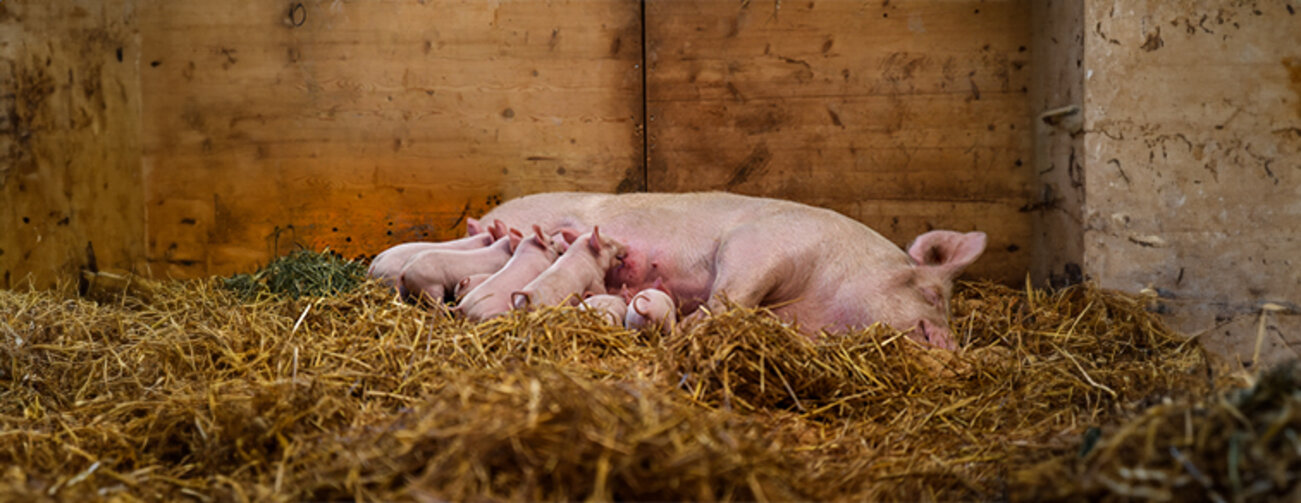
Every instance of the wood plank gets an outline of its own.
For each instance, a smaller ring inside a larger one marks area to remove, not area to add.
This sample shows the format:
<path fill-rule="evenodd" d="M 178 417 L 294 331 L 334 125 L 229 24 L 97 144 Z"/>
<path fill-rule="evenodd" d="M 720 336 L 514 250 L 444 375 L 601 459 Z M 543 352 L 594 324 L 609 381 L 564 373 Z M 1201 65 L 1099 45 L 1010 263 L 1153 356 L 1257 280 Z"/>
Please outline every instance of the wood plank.
<path fill-rule="evenodd" d="M 1051 111 L 1062 111 L 1071 106 L 1077 107 L 1075 113 L 1053 117 L 1051 123 L 1040 120 L 1034 121 L 1035 135 L 1034 171 L 1039 185 L 1036 201 L 1031 205 L 1035 228 L 1030 248 L 1032 252 L 1032 280 L 1039 285 L 1061 285 L 1082 280 L 1085 199 L 1084 180 L 1083 107 L 1085 72 L 1083 67 L 1085 22 L 1083 2 L 1034 2 L 1032 6 L 1033 43 L 1032 80 L 1029 101 L 1034 116 Z"/>
<path fill-rule="evenodd" d="M 245 0 L 233 3 L 155 2 L 142 11 L 145 175 L 147 182 L 150 262 L 165 274 L 188 276 L 246 270 L 294 246 L 329 247 L 348 256 L 372 254 L 397 243 L 414 239 L 447 239 L 463 233 L 465 217 L 480 214 L 504 199 L 546 190 L 637 190 L 642 186 L 640 5 L 620 0 L 577 0 L 552 2 L 444 0 L 417 2 L 304 2 L 306 20 L 294 27 L 283 4 Z"/>
<path fill-rule="evenodd" d="M 1030 216 L 1022 211 L 1031 198 L 1032 131 L 1027 104 L 1030 29 L 1028 2 L 925 1 L 870 3 L 841 1 L 783 2 L 697 2 L 681 0 L 652 0 L 647 3 L 649 186 L 655 191 L 723 190 L 791 199 L 836 209 L 868 224 L 901 245 L 929 228 L 979 229 L 991 233 L 991 249 L 971 272 L 1011 283 L 1023 281 L 1029 264 Z"/>
<path fill-rule="evenodd" d="M 93 247 L 96 267 L 131 271 L 145 267 L 144 208 L 140 174 L 140 93 L 134 0 L 83 1 L 79 0 L 50 0 L 37 2 L 5 2 L 0 5 L 0 287 L 48 287 L 78 278 L 78 269 L 92 265 L 87 249 Z"/>

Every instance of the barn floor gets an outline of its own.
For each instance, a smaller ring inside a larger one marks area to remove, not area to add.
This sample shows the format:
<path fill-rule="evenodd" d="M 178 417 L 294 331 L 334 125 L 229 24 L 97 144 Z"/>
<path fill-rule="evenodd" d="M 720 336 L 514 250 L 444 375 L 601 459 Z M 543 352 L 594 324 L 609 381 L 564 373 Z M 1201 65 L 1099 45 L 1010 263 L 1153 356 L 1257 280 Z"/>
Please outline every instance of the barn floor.
<path fill-rule="evenodd" d="M 684 337 L 660 337 L 602 325 L 594 316 L 571 309 L 549 309 L 473 325 L 397 301 L 375 283 L 329 297 L 243 300 L 215 280 L 158 283 L 91 300 L 47 292 L 0 291 L 0 500 L 419 500 L 914 500 L 1093 499 L 1109 495 L 1161 500 L 1180 493 L 1275 496 L 1295 488 L 1301 412 L 1291 380 L 1269 377 L 1255 390 L 1215 394 L 1242 380 L 1209 363 L 1197 343 L 1185 343 L 1145 310 L 1143 300 L 1080 285 L 1053 292 L 977 284 L 960 284 L 954 302 L 954 326 L 966 349 L 954 354 L 926 350 L 883 328 L 811 343 L 766 315 L 741 308 L 719 314 Z"/>

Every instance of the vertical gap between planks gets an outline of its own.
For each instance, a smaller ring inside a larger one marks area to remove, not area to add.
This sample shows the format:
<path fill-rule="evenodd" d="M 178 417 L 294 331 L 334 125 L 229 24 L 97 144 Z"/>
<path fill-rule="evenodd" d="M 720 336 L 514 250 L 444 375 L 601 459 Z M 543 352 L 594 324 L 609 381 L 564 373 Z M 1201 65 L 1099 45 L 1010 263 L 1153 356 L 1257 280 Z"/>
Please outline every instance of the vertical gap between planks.
<path fill-rule="evenodd" d="M 647 11 L 646 6 L 647 0 L 640 0 L 641 56 L 640 60 L 642 91 L 641 95 L 643 124 L 642 131 L 642 144 L 643 149 L 642 166 L 643 183 L 641 188 L 641 192 L 652 192 L 649 183 L 649 168 L 650 154 L 649 145 L 650 129 L 648 76 L 647 23 Z"/>

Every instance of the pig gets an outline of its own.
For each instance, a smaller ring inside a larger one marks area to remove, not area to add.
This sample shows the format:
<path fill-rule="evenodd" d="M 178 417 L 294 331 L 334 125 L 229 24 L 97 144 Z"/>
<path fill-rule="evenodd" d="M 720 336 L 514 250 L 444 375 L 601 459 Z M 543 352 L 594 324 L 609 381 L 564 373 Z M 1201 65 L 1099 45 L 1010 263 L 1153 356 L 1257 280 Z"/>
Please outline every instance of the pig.
<path fill-rule="evenodd" d="M 917 341 L 950 350 L 957 346 L 947 320 L 953 280 L 983 253 L 987 237 L 981 232 L 932 231 L 921 235 L 905 251 L 866 226 L 837 212 L 788 201 L 713 192 L 680 194 L 640 193 L 618 195 L 587 193 L 544 193 L 506 201 L 483 216 L 513 226 L 538 224 L 544 231 L 566 227 L 581 232 L 597 227 L 625 245 L 624 257 L 607 270 L 604 287 L 613 291 L 625 286 L 637 292 L 661 280 L 667 293 L 678 301 L 679 314 L 690 314 L 679 327 L 699 320 L 704 314 L 696 309 L 705 305 L 711 312 L 725 307 L 724 298 L 744 307 L 771 306 L 774 313 L 811 337 L 865 327 L 878 321 L 905 332 Z"/>
<path fill-rule="evenodd" d="M 418 253 L 433 250 L 471 250 L 489 246 L 508 232 L 507 227 L 499 221 L 490 226 L 481 225 L 480 221 L 470 218 L 467 221 L 467 236 L 460 239 L 443 242 L 415 242 L 399 244 L 383 251 L 372 260 L 368 270 L 368 276 L 379 280 L 386 285 L 399 286 L 398 278 L 409 260 Z"/>
<path fill-rule="evenodd" d="M 509 311 L 511 307 L 510 294 L 527 284 L 552 265 L 560 254 L 558 242 L 568 242 L 572 236 L 559 240 L 554 239 L 535 225 L 534 234 L 524 239 L 519 245 L 507 263 L 461 299 L 454 311 L 473 321 L 482 321 Z"/>
<path fill-rule="evenodd" d="M 624 247 L 620 242 L 602 236 L 599 227 L 594 227 L 591 232 L 578 236 L 576 242 L 547 269 L 523 288 L 511 294 L 512 305 L 516 308 L 527 308 L 540 305 L 559 305 L 567 299 L 579 300 L 586 293 L 606 293 L 605 275 L 624 255 Z"/>
<path fill-rule="evenodd" d="M 454 299 L 459 302 L 467 294 L 482 283 L 491 276 L 491 273 L 479 273 L 463 278 L 456 286 L 454 290 Z"/>
<path fill-rule="evenodd" d="M 602 294 L 587 296 L 579 306 L 579 310 L 594 311 L 609 323 L 616 326 L 624 326 L 624 322 L 628 306 L 627 302 L 624 297 L 618 295 Z"/>
<path fill-rule="evenodd" d="M 399 291 L 405 296 L 423 297 L 430 303 L 442 303 L 446 295 L 463 279 L 472 275 L 495 272 L 503 267 L 509 260 L 523 237 L 517 232 L 508 232 L 506 236 L 498 240 L 488 247 L 470 250 L 450 250 L 438 249 L 421 252 L 408 260 L 399 277 Z"/>
<path fill-rule="evenodd" d="M 664 333 L 671 333 L 676 323 L 676 306 L 670 295 L 665 291 L 655 288 L 647 288 L 634 295 L 628 303 L 624 320 L 625 326 L 630 329 L 640 329 L 646 327 L 657 329 Z"/>

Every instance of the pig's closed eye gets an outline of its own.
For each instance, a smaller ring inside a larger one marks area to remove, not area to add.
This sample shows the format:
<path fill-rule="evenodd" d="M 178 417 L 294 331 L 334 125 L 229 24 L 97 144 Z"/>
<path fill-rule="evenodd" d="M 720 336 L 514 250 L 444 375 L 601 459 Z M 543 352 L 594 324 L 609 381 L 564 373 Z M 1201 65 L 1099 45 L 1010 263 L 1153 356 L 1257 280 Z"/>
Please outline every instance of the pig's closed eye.
<path fill-rule="evenodd" d="M 943 307 L 943 300 L 940 294 L 936 291 L 932 289 L 926 288 L 922 288 L 921 290 L 924 297 L 929 303 L 935 306 L 939 307 Z"/>

